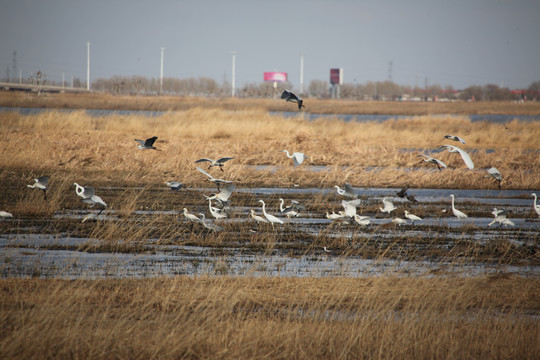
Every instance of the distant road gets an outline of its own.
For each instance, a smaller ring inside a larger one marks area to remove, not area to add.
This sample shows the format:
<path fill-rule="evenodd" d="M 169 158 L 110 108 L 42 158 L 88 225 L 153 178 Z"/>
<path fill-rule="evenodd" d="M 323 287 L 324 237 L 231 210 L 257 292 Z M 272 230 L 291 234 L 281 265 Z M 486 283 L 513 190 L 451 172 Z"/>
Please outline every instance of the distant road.
<path fill-rule="evenodd" d="M 58 93 L 62 92 L 71 93 L 85 93 L 90 92 L 84 88 L 77 88 L 67 87 L 48 85 L 41 85 L 23 84 L 0 82 L 0 89 L 16 91 L 29 91 L 36 92 L 40 91 L 45 92 L 51 92 Z"/>

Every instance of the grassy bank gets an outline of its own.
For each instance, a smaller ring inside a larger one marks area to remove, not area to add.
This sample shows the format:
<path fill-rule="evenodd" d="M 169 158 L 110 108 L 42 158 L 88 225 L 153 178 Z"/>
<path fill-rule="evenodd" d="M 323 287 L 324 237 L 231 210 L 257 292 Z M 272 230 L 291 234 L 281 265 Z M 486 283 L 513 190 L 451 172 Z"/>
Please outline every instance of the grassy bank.
<path fill-rule="evenodd" d="M 374 359 L 441 359 L 490 358 L 535 359 L 540 351 L 538 337 L 540 328 L 538 324 L 540 283 L 537 279 L 527 279 L 495 276 L 470 279 L 422 279 L 400 278 L 347 279 L 215 278 L 194 278 L 180 277 L 173 279 L 73 281 L 0 279 L 0 323 L 0 357 L 5 359 L 64 358 L 201 359 Z"/>

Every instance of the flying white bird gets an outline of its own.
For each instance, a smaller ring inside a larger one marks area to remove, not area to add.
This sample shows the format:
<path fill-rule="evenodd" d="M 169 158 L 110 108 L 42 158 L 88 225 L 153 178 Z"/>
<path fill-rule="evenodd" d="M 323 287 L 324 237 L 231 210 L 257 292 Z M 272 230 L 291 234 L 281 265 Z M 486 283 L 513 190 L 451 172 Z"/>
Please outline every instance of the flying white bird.
<path fill-rule="evenodd" d="M 343 196 L 350 197 L 355 199 L 358 198 L 358 195 L 355 190 L 349 183 L 345 183 L 345 184 L 342 190 L 338 185 L 333 186 L 335 187 L 338 194 Z"/>
<path fill-rule="evenodd" d="M 296 152 L 294 152 L 291 156 L 288 150 L 282 150 L 282 152 L 285 152 L 287 157 L 292 159 L 294 167 L 296 167 L 300 165 L 305 159 L 307 159 L 304 153 Z"/>
<path fill-rule="evenodd" d="M 355 215 L 357 211 L 357 207 L 359 206 L 361 202 L 360 199 L 354 199 L 356 200 L 352 200 L 346 201 L 347 200 L 342 200 L 342 205 L 344 209 L 345 210 L 341 213 L 345 216 L 351 218 Z"/>
<path fill-rule="evenodd" d="M 90 205 L 92 207 L 97 204 L 101 205 L 103 208 L 99 211 L 98 215 L 108 206 L 101 197 L 95 194 L 95 189 L 91 187 L 83 187 L 76 183 L 72 184 L 76 187 L 76 194 L 81 197 L 83 202 Z"/>
<path fill-rule="evenodd" d="M 202 158 L 196 161 L 195 162 L 195 163 L 206 162 L 210 162 L 210 164 L 208 168 L 209 169 L 214 166 L 218 166 L 221 171 L 224 172 L 223 168 L 224 164 L 223 163 L 229 160 L 234 159 L 234 157 L 222 157 L 216 160 L 215 160 L 207 158 Z"/>
<path fill-rule="evenodd" d="M 500 172 L 494 167 L 492 167 L 488 169 L 487 170 L 488 175 L 483 176 L 486 177 L 491 177 L 497 181 L 498 181 L 498 185 L 500 189 L 501 188 L 502 178 L 502 176 Z"/>
<path fill-rule="evenodd" d="M 455 141 L 458 141 L 462 143 L 463 144 L 465 144 L 465 140 L 462 138 L 458 136 L 450 135 L 445 135 L 444 138 Z"/>
<path fill-rule="evenodd" d="M 434 164 L 439 168 L 437 169 L 442 170 L 442 168 L 447 168 L 447 166 L 445 163 L 440 160 L 424 154 L 420 154 L 416 156 L 419 157 L 423 157 L 423 158 L 420 162 L 420 163 L 423 161 L 429 163 Z"/>
<path fill-rule="evenodd" d="M 284 223 L 282 220 L 271 214 L 268 214 L 265 209 L 265 202 L 261 199 L 262 200 L 258 200 L 258 202 L 262 203 L 262 212 L 264 216 L 272 225 L 272 227 L 274 227 L 274 223 L 282 224 Z"/>
<path fill-rule="evenodd" d="M 503 215 L 504 210 L 497 210 L 495 207 L 492 212 L 494 216 L 494 220 L 489 223 L 488 227 L 496 223 L 499 223 L 499 226 L 505 225 L 506 226 L 515 226 L 515 223 L 508 219 L 504 213 Z"/>
<path fill-rule="evenodd" d="M 234 182 L 232 181 L 231 181 L 220 179 L 215 178 L 200 167 L 196 167 L 196 169 L 208 177 L 208 181 L 209 181 L 217 185 L 219 191 L 220 187 L 220 184 L 230 184 Z"/>
<path fill-rule="evenodd" d="M 414 225 L 414 221 L 419 221 L 423 220 L 423 219 L 416 215 L 409 213 L 406 209 L 404 213 L 406 218 L 412 221 L 412 225 Z"/>
<path fill-rule="evenodd" d="M 451 194 L 450 196 L 452 200 L 452 211 L 454 216 L 458 218 L 467 218 L 468 216 L 460 210 L 456 209 L 454 204 L 455 200 L 454 194 Z"/>
<path fill-rule="evenodd" d="M 452 153 L 457 152 L 458 152 L 462 158 L 464 162 L 469 169 L 474 169 L 474 164 L 468 153 L 461 149 L 455 146 L 451 145 L 443 145 L 438 148 L 449 150 L 448 151 Z"/>
<path fill-rule="evenodd" d="M 159 137 L 154 136 L 145 140 L 135 139 L 135 141 L 139 143 L 137 146 L 137 148 L 142 150 L 151 149 L 157 150 L 157 148 L 153 146 L 153 145 L 158 138 Z"/>
<path fill-rule="evenodd" d="M 281 95 L 281 99 L 285 99 L 287 101 L 285 102 L 290 102 L 297 103 L 298 105 L 298 110 L 301 110 L 302 107 L 305 107 L 305 105 L 303 105 L 303 100 L 299 97 L 293 93 L 288 90 L 284 90 Z"/>
<path fill-rule="evenodd" d="M 384 207 L 378 209 L 382 212 L 385 212 L 389 214 L 394 210 L 398 208 L 393 204 L 392 200 L 391 202 L 388 198 L 383 198 L 382 200 Z"/>
<path fill-rule="evenodd" d="M 216 194 L 211 194 L 210 196 L 206 196 L 205 195 L 206 199 L 213 200 L 217 200 L 222 204 L 224 205 L 228 203 L 230 197 L 235 189 L 235 185 L 233 184 L 227 184 L 221 188 L 220 192 Z"/>
<path fill-rule="evenodd" d="M 35 183 L 31 185 L 27 185 L 27 187 L 32 188 L 36 188 L 41 189 L 44 193 L 44 197 L 45 201 L 47 199 L 46 194 L 47 189 L 48 191 L 48 184 L 50 177 L 51 176 L 42 176 L 34 179 Z"/>

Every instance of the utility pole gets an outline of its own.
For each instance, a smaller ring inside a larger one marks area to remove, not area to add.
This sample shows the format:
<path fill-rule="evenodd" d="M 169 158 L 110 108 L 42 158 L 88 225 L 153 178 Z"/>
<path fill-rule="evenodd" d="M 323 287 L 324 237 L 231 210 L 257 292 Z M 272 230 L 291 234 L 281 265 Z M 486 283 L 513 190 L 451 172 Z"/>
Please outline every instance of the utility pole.
<path fill-rule="evenodd" d="M 303 77 L 304 65 L 304 54 L 300 54 L 300 93 L 301 95 L 304 91 L 304 81 Z"/>
<path fill-rule="evenodd" d="M 159 94 L 162 95 L 163 87 L 163 75 L 164 57 L 164 49 L 166 48 L 161 47 L 161 61 L 160 78 L 160 89 Z"/>
<path fill-rule="evenodd" d="M 90 43 L 88 40 L 87 45 L 87 91 L 91 90 L 90 89 Z"/>
<path fill-rule="evenodd" d="M 15 81 L 17 74 L 17 62 L 16 51 L 14 51 L 13 54 L 13 59 L 11 76 L 10 77 L 9 82 L 15 82 Z"/>
<path fill-rule="evenodd" d="M 232 51 L 232 97 L 236 96 L 235 95 L 235 66 L 236 52 L 234 51 Z"/>

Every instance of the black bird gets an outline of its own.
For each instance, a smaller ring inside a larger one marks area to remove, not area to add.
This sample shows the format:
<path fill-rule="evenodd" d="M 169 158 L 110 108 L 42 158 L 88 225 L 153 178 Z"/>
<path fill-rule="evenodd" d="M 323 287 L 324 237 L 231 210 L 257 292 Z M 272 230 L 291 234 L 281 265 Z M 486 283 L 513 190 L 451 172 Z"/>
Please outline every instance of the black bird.
<path fill-rule="evenodd" d="M 407 190 L 410 188 L 408 187 L 410 186 L 406 185 L 398 192 L 396 192 L 396 195 L 400 197 L 401 198 L 402 198 L 406 197 L 407 193 Z"/>
<path fill-rule="evenodd" d="M 298 108 L 300 111 L 302 107 L 305 107 L 305 105 L 303 105 L 303 100 L 299 97 L 297 96 L 293 93 L 288 90 L 284 90 L 281 95 L 281 99 L 285 99 L 288 102 L 298 103 Z"/>
<path fill-rule="evenodd" d="M 140 143 L 137 146 L 138 148 L 142 150 L 147 149 L 153 149 L 157 150 L 157 148 L 153 146 L 153 145 L 158 138 L 159 137 L 154 136 L 145 140 L 136 139 L 134 140 Z"/>

